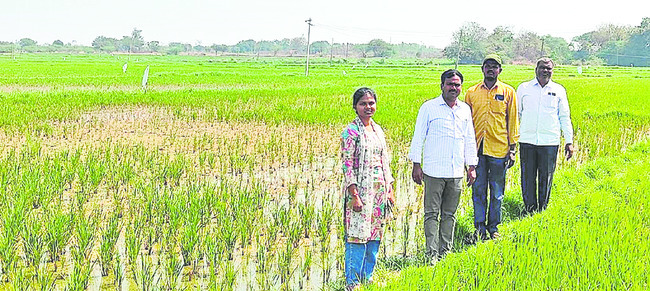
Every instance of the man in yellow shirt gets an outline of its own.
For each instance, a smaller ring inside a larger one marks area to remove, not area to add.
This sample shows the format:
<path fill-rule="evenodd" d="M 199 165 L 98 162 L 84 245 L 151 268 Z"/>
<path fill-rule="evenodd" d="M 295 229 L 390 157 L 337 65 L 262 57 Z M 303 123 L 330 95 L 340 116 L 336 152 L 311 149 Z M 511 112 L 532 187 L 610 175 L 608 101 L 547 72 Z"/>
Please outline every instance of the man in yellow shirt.
<path fill-rule="evenodd" d="M 501 205 L 504 194 L 506 170 L 514 164 L 515 158 L 515 148 L 519 138 L 519 130 L 516 95 L 514 88 L 498 80 L 498 76 L 502 71 L 502 62 L 500 57 L 494 53 L 486 56 L 481 67 L 484 77 L 483 81 L 469 88 L 466 94 L 465 101 L 472 110 L 472 117 L 475 129 L 479 161 L 476 169 L 477 179 L 472 187 L 474 214 L 474 220 L 477 239 L 491 239 L 499 238 L 498 227 L 501 221 Z M 489 187 L 490 193 L 489 209 L 488 210 L 487 191 Z"/>

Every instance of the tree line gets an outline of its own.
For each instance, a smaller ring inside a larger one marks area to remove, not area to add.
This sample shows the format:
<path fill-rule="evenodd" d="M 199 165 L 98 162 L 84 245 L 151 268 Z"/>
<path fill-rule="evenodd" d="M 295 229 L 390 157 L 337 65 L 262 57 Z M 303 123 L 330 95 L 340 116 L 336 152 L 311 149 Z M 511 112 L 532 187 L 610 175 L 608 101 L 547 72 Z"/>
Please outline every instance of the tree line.
<path fill-rule="evenodd" d="M 549 35 L 539 35 L 533 32 L 524 32 L 515 34 L 510 27 L 499 26 L 490 32 L 479 24 L 474 22 L 467 23 L 453 33 L 452 43 L 443 49 L 412 43 L 392 44 L 380 39 L 374 39 L 366 43 L 331 43 L 327 41 L 316 41 L 310 44 L 309 50 L 314 56 L 345 58 L 367 58 L 371 57 L 392 58 L 447 58 L 463 64 L 478 64 L 487 53 L 498 53 L 508 63 L 530 63 L 542 56 L 549 56 L 561 64 L 613 65 L 624 66 L 650 66 L 650 17 L 644 17 L 639 26 L 619 26 L 611 24 L 604 25 L 595 30 L 575 37 L 569 42 L 562 38 Z M 131 34 L 118 38 L 99 36 L 94 39 L 90 47 L 78 45 L 57 40 L 50 44 L 40 44 L 27 37 L 15 42 L 0 42 L 0 53 L 20 52 L 113 53 L 142 53 L 175 55 L 182 54 L 248 55 L 263 56 L 304 56 L 307 52 L 307 40 L 303 37 L 287 38 L 269 41 L 242 40 L 233 45 L 217 44 L 208 45 L 174 42 L 164 45 L 157 41 L 145 41 L 141 30 L 133 29 Z"/>
<path fill-rule="evenodd" d="M 460 63 L 480 63 L 485 55 L 489 53 L 498 53 L 506 61 L 514 63 L 525 63 L 532 62 L 542 56 L 549 56 L 557 62 L 563 64 L 613 65 L 622 66 L 650 66 L 650 17 L 644 17 L 639 26 L 619 26 L 611 24 L 606 24 L 593 31 L 575 37 L 569 42 L 562 38 L 549 35 L 539 35 L 533 32 L 513 33 L 510 28 L 501 26 L 497 27 L 491 32 L 474 22 L 467 23 L 453 33 L 453 42 L 443 50 L 444 56 L 449 58 L 458 59 Z"/>

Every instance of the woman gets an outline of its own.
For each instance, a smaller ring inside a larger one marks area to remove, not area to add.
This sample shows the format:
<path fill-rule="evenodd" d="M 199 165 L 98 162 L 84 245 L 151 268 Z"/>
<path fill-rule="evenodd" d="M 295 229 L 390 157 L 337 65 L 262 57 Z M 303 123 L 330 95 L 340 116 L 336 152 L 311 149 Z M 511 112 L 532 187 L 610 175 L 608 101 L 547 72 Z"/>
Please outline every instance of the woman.
<path fill-rule="evenodd" d="M 380 243 L 383 233 L 383 227 L 387 211 L 387 204 L 395 202 L 392 187 L 393 179 L 389 166 L 390 160 L 384 134 L 381 127 L 371 119 L 377 108 L 377 96 L 373 90 L 364 87 L 357 89 L 353 96 L 353 106 L 357 115 L 353 122 L 349 124 L 342 134 L 341 157 L 344 177 L 345 217 L 345 272 L 348 289 L 355 289 L 360 283 L 370 281 L 375 264 Z"/>

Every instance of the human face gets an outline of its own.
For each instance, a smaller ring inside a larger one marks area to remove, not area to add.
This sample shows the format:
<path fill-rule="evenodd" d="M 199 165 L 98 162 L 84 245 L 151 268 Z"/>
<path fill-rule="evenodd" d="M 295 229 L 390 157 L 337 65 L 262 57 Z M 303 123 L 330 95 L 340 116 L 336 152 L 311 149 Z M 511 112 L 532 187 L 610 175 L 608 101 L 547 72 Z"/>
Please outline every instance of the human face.
<path fill-rule="evenodd" d="M 370 94 L 365 94 L 358 102 L 355 106 L 355 109 L 359 118 L 363 121 L 369 120 L 373 116 L 376 111 L 377 107 L 375 98 Z"/>
<path fill-rule="evenodd" d="M 453 76 L 449 78 L 446 78 L 443 84 L 441 84 L 441 88 L 443 97 L 446 101 L 455 101 L 458 96 L 459 96 L 462 89 L 462 82 L 459 76 Z"/>
<path fill-rule="evenodd" d="M 498 76 L 502 70 L 501 66 L 500 66 L 495 60 L 489 59 L 487 60 L 486 60 L 482 67 L 482 69 L 485 80 L 492 82 L 496 80 L 497 80 Z"/>
<path fill-rule="evenodd" d="M 536 68 L 535 71 L 538 82 L 543 86 L 545 86 L 550 80 L 553 73 L 553 68 L 554 66 L 552 62 L 540 62 Z"/>

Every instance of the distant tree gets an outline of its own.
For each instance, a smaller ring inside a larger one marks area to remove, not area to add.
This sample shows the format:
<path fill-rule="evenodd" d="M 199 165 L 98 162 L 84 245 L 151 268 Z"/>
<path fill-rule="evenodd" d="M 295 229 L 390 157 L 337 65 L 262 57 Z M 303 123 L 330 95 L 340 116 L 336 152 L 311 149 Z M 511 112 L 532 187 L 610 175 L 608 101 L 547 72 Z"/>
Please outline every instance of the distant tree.
<path fill-rule="evenodd" d="M 512 49 L 514 38 L 514 33 L 507 27 L 501 26 L 497 26 L 491 34 L 487 36 L 485 43 L 485 54 L 495 53 L 499 55 L 502 59 L 504 61 L 511 59 L 513 56 Z"/>
<path fill-rule="evenodd" d="M 572 53 L 567 42 L 564 38 L 558 37 L 554 37 L 547 35 L 542 38 L 544 43 L 544 51 L 541 53 L 545 56 L 548 56 L 552 58 L 556 64 L 564 64 L 569 63 L 572 58 Z"/>
<path fill-rule="evenodd" d="M 248 40 L 243 40 L 239 42 L 235 45 L 235 50 L 240 53 L 254 53 L 256 50 L 256 41 L 250 39 Z"/>
<path fill-rule="evenodd" d="M 538 59 L 544 54 L 542 51 L 542 40 L 540 36 L 535 33 L 531 32 L 524 32 L 516 36 L 513 42 L 513 56 L 514 60 L 521 61 L 534 62 Z"/>
<path fill-rule="evenodd" d="M 182 43 L 175 42 L 171 42 L 173 43 L 170 43 L 166 51 L 167 54 L 172 55 L 178 55 L 179 53 L 184 51 L 185 47 Z"/>
<path fill-rule="evenodd" d="M 151 42 L 147 42 L 147 46 L 150 51 L 153 52 L 158 52 L 160 49 L 160 45 L 159 41 L 149 41 Z"/>
<path fill-rule="evenodd" d="M 443 51 L 445 56 L 449 58 L 456 59 L 460 46 L 460 63 L 480 63 L 485 55 L 485 40 L 487 36 L 487 30 L 474 21 L 469 23 L 465 24 L 457 31 L 453 33 L 453 39 L 452 44 L 446 47 Z"/>
<path fill-rule="evenodd" d="M 36 46 L 37 44 L 38 43 L 34 40 L 30 38 L 23 38 L 19 40 L 18 43 L 21 48 L 24 48 L 30 46 Z"/>
<path fill-rule="evenodd" d="M 650 66 L 650 18 L 647 17 L 642 19 L 641 25 L 635 28 L 635 33 L 632 34 L 629 40 L 623 48 L 623 52 L 619 59 L 620 64 L 624 65 L 645 66 Z"/>
<path fill-rule="evenodd" d="M 585 33 L 572 39 L 571 47 L 574 52 L 574 58 L 580 59 L 584 61 L 594 54 L 601 56 L 609 55 L 614 51 L 618 51 L 617 47 L 620 47 L 621 42 L 627 43 L 634 29 L 634 28 L 627 26 L 618 26 L 611 24 L 607 24 L 599 27 L 597 30 Z"/>
<path fill-rule="evenodd" d="M 108 38 L 103 36 L 99 36 L 95 38 L 92 43 L 92 47 L 98 50 L 106 52 L 111 52 L 116 50 L 117 48 L 118 40 L 114 38 Z"/>
<path fill-rule="evenodd" d="M 314 54 L 323 53 L 325 53 L 329 52 L 330 48 L 330 43 L 326 41 L 317 41 L 313 43 L 310 48 L 310 52 Z"/>
<path fill-rule="evenodd" d="M 60 40 L 56 40 L 54 41 L 53 41 L 52 45 L 57 46 L 62 46 L 65 44 Z"/>
<path fill-rule="evenodd" d="M 134 28 L 131 34 L 130 39 L 131 43 L 130 44 L 132 53 L 133 52 L 138 52 L 142 50 L 143 48 L 144 42 L 145 44 L 144 39 L 142 35 L 142 30 L 138 30 L 137 28 Z"/>
<path fill-rule="evenodd" d="M 228 50 L 228 46 L 226 45 L 220 45 L 214 44 L 210 46 L 211 50 L 215 52 L 215 53 L 222 52 L 227 52 Z"/>
<path fill-rule="evenodd" d="M 291 39 L 289 43 L 289 48 L 288 48 L 290 51 L 302 53 L 306 53 L 307 45 L 306 39 L 303 37 L 297 37 L 292 39 Z"/>
<path fill-rule="evenodd" d="M 193 47 L 193 51 L 197 52 L 202 53 L 208 52 L 210 50 L 209 47 L 205 46 L 199 44 Z"/>
<path fill-rule="evenodd" d="M 391 56 L 394 52 L 394 51 L 391 45 L 383 40 L 379 39 L 372 39 L 368 44 L 366 49 L 368 52 L 372 52 L 373 56 L 378 57 L 387 57 Z"/>

